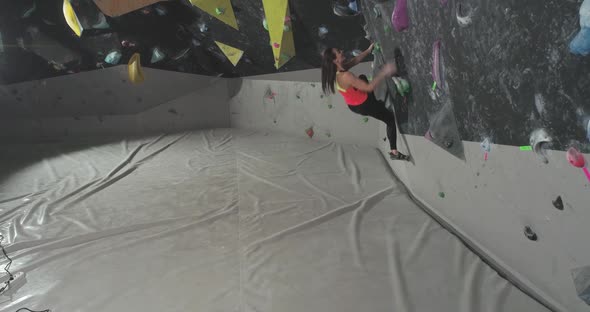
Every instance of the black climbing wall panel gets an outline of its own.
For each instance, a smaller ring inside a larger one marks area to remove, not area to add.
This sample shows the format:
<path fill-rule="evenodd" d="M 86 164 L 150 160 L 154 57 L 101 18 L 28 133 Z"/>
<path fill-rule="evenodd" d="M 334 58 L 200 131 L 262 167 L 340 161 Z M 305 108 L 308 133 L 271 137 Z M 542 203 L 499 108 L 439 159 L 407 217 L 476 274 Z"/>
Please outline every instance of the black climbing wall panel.
<path fill-rule="evenodd" d="M 443 109 L 451 108 L 459 137 L 463 140 L 481 142 L 488 136 L 493 144 L 528 145 L 530 135 L 535 129 L 544 128 L 553 138 L 552 149 L 564 149 L 573 141 L 580 143 L 584 151 L 589 152 L 587 128 L 590 117 L 590 57 L 575 56 L 569 52 L 568 45 L 579 29 L 579 7 L 582 1 L 532 0 L 449 0 L 445 6 L 438 0 L 426 1 L 408 0 L 409 28 L 401 33 L 392 30 L 391 17 L 396 0 L 379 1 L 369 0 L 364 2 L 363 12 L 373 39 L 380 42 L 386 61 L 397 61 L 402 73 L 411 82 L 413 91 L 407 102 L 407 117 L 401 122 L 402 132 L 424 136 L 428 131 L 435 132 Z M 433 91 L 432 65 L 433 43 L 437 40 L 441 41 L 440 53 L 441 73 L 444 83 Z M 375 11 L 383 12 L 379 18 Z M 447 128 L 439 131 L 453 131 Z"/>

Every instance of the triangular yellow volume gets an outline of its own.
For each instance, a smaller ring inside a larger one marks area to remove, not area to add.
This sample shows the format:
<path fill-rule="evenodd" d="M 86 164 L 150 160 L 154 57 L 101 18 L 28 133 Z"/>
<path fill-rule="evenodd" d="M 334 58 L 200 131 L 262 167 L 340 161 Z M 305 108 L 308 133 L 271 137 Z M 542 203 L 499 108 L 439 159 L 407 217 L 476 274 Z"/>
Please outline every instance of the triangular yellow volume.
<path fill-rule="evenodd" d="M 83 28 L 71 4 L 70 0 L 64 0 L 63 7 L 63 13 L 66 21 L 69 26 L 74 32 L 79 38 L 82 34 Z"/>
<path fill-rule="evenodd" d="M 238 30 L 237 20 L 236 20 L 231 2 L 230 0 L 190 0 L 191 3 L 214 17 L 237 30 Z"/>
<path fill-rule="evenodd" d="M 135 53 L 131 58 L 128 64 L 128 73 L 130 81 L 134 83 L 140 83 L 144 81 L 144 77 L 143 72 L 140 61 L 140 55 L 139 53 Z"/>
<path fill-rule="evenodd" d="M 225 44 L 217 41 L 215 41 L 215 42 L 221 50 L 226 56 L 234 66 L 236 66 L 240 60 L 244 53 L 243 51 Z"/>

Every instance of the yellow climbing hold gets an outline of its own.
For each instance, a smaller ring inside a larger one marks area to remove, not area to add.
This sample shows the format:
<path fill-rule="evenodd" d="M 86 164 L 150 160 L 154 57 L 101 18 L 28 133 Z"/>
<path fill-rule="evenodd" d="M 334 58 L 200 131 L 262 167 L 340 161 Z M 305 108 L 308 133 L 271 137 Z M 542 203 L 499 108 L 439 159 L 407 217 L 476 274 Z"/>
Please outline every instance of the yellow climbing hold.
<path fill-rule="evenodd" d="M 268 26 L 273 52 L 275 59 L 275 67 L 278 69 L 288 62 L 290 58 L 280 58 L 281 53 L 294 57 L 295 55 L 295 48 L 291 21 L 289 17 L 290 13 L 288 5 L 288 0 L 262 0 L 266 19 L 266 23 Z"/>
<path fill-rule="evenodd" d="M 71 0 L 64 0 L 63 7 L 63 13 L 66 21 L 68 25 L 74 32 L 78 37 L 81 37 L 83 29 L 83 28 L 74 10 L 70 1 Z"/>
<path fill-rule="evenodd" d="M 193 5 L 197 7 L 237 30 L 238 28 L 237 21 L 230 0 L 189 0 Z"/>
<path fill-rule="evenodd" d="M 129 80 L 134 83 L 140 83 L 144 81 L 144 77 L 143 72 L 140 61 L 140 55 L 139 53 L 135 53 L 131 58 L 128 64 L 128 70 Z"/>
<path fill-rule="evenodd" d="M 220 42 L 216 41 L 215 42 L 220 49 L 226 56 L 234 66 L 236 66 L 242 57 L 244 53 L 243 51 Z"/>

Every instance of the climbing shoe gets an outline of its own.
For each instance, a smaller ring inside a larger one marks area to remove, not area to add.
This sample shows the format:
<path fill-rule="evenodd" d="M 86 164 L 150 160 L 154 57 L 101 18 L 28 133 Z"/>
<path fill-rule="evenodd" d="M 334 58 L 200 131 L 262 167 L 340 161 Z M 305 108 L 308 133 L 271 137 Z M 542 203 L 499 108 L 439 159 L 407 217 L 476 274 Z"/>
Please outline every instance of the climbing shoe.
<path fill-rule="evenodd" d="M 344 17 L 348 17 L 360 15 L 360 11 L 356 11 L 345 5 L 342 5 L 338 3 L 335 3 L 333 7 L 334 14 L 338 16 Z"/>
<path fill-rule="evenodd" d="M 404 154 L 398 151 L 398 153 L 396 154 L 391 153 L 393 152 L 389 152 L 390 158 L 390 159 L 395 160 L 402 160 L 409 161 L 409 159 L 410 159 L 408 155 L 404 155 Z"/>

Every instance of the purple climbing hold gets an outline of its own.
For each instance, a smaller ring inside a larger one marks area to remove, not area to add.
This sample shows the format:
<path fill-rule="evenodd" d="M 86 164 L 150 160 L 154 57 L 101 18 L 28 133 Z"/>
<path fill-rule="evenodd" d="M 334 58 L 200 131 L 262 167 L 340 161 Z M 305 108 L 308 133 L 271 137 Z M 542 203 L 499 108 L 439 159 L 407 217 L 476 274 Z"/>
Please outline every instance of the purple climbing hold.
<path fill-rule="evenodd" d="M 409 27 L 409 19 L 407 9 L 407 0 L 397 0 L 394 9 L 392 16 L 392 23 L 393 27 L 397 32 L 401 32 Z"/>
<path fill-rule="evenodd" d="M 440 75 L 440 50 L 441 42 L 442 41 L 438 40 L 433 44 L 432 67 L 432 75 L 433 81 L 437 83 L 435 84 L 439 87 L 442 87 L 442 83 Z"/>

